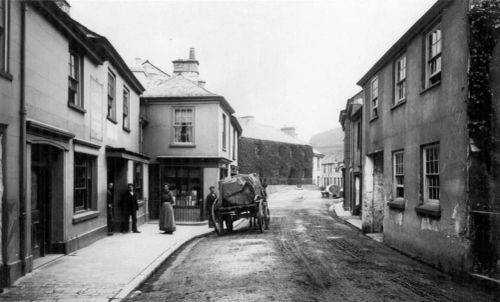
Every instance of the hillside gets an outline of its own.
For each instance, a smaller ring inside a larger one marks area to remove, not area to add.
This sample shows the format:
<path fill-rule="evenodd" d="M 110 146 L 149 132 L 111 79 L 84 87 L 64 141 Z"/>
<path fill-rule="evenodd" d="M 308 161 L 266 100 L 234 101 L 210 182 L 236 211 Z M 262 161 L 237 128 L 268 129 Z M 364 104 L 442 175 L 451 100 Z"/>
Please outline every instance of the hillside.
<path fill-rule="evenodd" d="M 313 147 L 315 149 L 326 155 L 333 155 L 339 160 L 343 160 L 343 155 L 344 143 L 343 141 L 344 137 L 344 133 L 341 127 L 333 129 L 313 135 L 309 141 L 309 142 Z"/>

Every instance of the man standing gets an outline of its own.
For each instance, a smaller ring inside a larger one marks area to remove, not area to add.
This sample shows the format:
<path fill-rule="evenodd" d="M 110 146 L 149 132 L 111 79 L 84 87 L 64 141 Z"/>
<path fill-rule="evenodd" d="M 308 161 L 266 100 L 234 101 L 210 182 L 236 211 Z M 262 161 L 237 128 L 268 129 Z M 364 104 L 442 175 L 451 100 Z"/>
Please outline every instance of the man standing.
<path fill-rule="evenodd" d="M 112 182 L 108 182 L 107 195 L 107 220 L 108 236 L 114 235 L 113 234 L 113 214 L 114 216 L 113 205 L 114 197 L 113 186 L 114 186 Z"/>
<path fill-rule="evenodd" d="M 210 186 L 209 188 L 210 192 L 207 196 L 206 199 L 206 211 L 208 214 L 208 218 L 209 226 L 210 228 L 214 227 L 214 223 L 212 219 L 212 206 L 216 200 L 217 199 L 217 195 L 215 192 L 215 188 L 214 186 Z"/>
<path fill-rule="evenodd" d="M 135 233 L 140 233 L 137 228 L 137 219 L 136 212 L 138 209 L 138 203 L 137 196 L 134 192 L 134 186 L 131 182 L 127 184 L 128 190 L 122 196 L 122 205 L 125 218 L 124 226 L 122 231 L 128 231 L 128 227 L 129 217 L 132 216 L 132 231 Z"/>

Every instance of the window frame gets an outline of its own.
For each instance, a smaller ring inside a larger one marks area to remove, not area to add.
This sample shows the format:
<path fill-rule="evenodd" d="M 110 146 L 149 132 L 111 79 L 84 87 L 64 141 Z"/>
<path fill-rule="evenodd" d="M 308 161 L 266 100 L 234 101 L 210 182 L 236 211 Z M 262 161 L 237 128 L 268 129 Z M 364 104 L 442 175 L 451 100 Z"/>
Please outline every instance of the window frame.
<path fill-rule="evenodd" d="M 177 146 L 194 146 L 195 142 L 195 108 L 193 107 L 189 107 L 184 106 L 180 107 L 173 107 L 172 110 L 172 145 Z M 176 124 L 176 112 L 180 110 L 192 111 L 191 112 L 191 124 L 189 125 L 184 125 L 190 127 L 191 131 L 190 136 L 190 140 L 185 142 L 179 141 L 176 140 L 176 127 L 183 127 L 183 125 L 177 125 Z"/>
<path fill-rule="evenodd" d="M 235 160 L 236 160 L 236 146 L 238 142 L 237 133 L 237 132 L 234 128 L 233 131 L 233 137 L 232 154 L 232 159 Z"/>
<path fill-rule="evenodd" d="M 110 70 L 108 70 L 108 74 L 107 95 L 107 119 L 111 121 L 116 124 L 117 123 L 116 116 L 116 75 Z"/>
<path fill-rule="evenodd" d="M 226 114 L 222 113 L 222 150 L 225 151 L 227 150 L 227 118 Z"/>
<path fill-rule="evenodd" d="M 69 49 L 69 59 L 68 66 L 69 64 L 68 85 L 68 106 L 77 110 L 85 112 L 84 108 L 83 87 L 83 58 L 81 54 L 77 51 L 73 49 Z M 69 95 L 74 94 L 74 101 L 72 101 L 72 97 Z"/>
<path fill-rule="evenodd" d="M 424 88 L 428 88 L 432 87 L 441 83 L 442 67 L 443 33 L 441 22 L 441 20 L 432 26 L 425 34 L 424 38 L 424 42 L 425 52 L 424 51 L 425 75 Z M 436 43 L 432 43 L 433 34 L 439 31 L 439 35 L 436 34 L 439 38 Z M 436 63 L 436 66 L 440 66 L 438 71 L 437 68 L 435 72 L 431 73 L 433 63 Z M 433 49 L 434 45 L 436 49 L 436 53 L 433 53 Z"/>
<path fill-rule="evenodd" d="M 407 84 L 407 78 L 408 72 L 407 74 L 408 59 L 406 53 L 405 53 L 400 56 L 394 62 L 394 92 L 393 105 L 395 106 L 406 101 L 408 85 Z M 402 97 L 400 93 L 402 87 L 403 94 Z M 400 63 L 403 62 L 403 64 Z"/>
<path fill-rule="evenodd" d="M 73 209 L 74 213 L 79 213 L 93 210 L 94 206 L 94 193 L 96 189 L 97 179 L 96 181 L 95 167 L 96 157 L 92 155 L 86 153 L 78 152 L 74 152 L 73 163 L 73 172 L 74 176 L 73 185 Z M 84 169 L 85 173 L 85 181 L 84 186 L 77 186 L 77 177 L 78 169 Z M 85 196 L 82 205 L 77 205 L 77 191 L 85 191 Z M 82 163 L 77 163 L 79 155 L 83 157 Z"/>
<path fill-rule="evenodd" d="M 393 190 L 394 198 L 396 199 L 405 197 L 405 193 L 404 176 L 405 176 L 404 169 L 404 150 L 398 150 L 393 152 L 392 158 L 393 178 Z M 398 181 L 398 177 L 402 177 L 402 181 L 401 183 Z M 402 189 L 402 193 L 400 197 L 399 192 L 401 192 L 397 189 Z M 400 161 L 398 161 L 398 156 L 402 156 L 401 157 Z M 399 165 L 401 168 L 401 170 L 398 169 Z"/>
<path fill-rule="evenodd" d="M 122 124 L 122 127 L 124 131 L 130 132 L 130 90 L 125 86 L 123 86 L 122 96 L 123 100 Z"/>
<path fill-rule="evenodd" d="M 434 144 L 429 144 L 422 147 L 422 178 L 423 200 L 424 204 L 434 204 L 439 205 L 440 195 L 440 147 L 439 143 L 432 143 Z M 436 162 L 436 166 L 430 167 L 436 171 L 428 172 L 429 167 L 428 163 L 428 157 L 429 155 L 427 151 L 431 150 L 436 150 L 437 160 L 429 161 L 429 163 Z M 436 190 L 430 193 L 429 179 L 431 179 L 437 180 L 432 187 Z M 432 194 L 434 196 L 428 196 Z"/>
<path fill-rule="evenodd" d="M 0 75 L 10 80 L 13 78 L 9 73 L 10 69 L 9 63 L 10 47 L 10 0 L 0 0 L 1 8 L 0 13 L 3 18 L 0 21 Z"/>
<path fill-rule="evenodd" d="M 378 76 L 374 76 L 370 81 L 369 87 L 370 95 L 370 119 L 372 120 L 378 118 L 379 114 L 379 109 L 378 111 L 379 105 L 379 85 Z M 376 90 L 374 88 L 374 83 L 376 83 Z M 376 91 L 377 92 L 375 94 L 374 91 Z"/>

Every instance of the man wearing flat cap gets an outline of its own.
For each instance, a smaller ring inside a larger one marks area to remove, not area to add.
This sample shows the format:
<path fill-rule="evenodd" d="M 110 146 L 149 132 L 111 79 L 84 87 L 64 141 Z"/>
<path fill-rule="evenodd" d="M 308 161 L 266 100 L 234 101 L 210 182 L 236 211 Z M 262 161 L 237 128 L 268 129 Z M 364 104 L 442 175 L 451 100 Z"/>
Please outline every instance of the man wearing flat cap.
<path fill-rule="evenodd" d="M 122 199 L 121 201 L 125 218 L 124 226 L 122 231 L 128 231 L 128 223 L 131 216 L 132 219 L 132 232 L 136 233 L 140 233 L 137 228 L 137 219 L 136 212 L 138 209 L 138 201 L 137 196 L 134 191 L 134 185 L 131 183 L 127 183 L 127 191 L 122 195 Z"/>

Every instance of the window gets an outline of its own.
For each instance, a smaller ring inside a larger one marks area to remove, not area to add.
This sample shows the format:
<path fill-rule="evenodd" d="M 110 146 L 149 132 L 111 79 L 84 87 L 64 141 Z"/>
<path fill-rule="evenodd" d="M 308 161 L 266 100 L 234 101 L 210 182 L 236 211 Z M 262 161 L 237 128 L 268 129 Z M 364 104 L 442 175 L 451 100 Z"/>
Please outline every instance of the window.
<path fill-rule="evenodd" d="M 426 36 L 425 43 L 426 52 L 425 56 L 426 62 L 426 76 L 425 78 L 426 82 L 425 86 L 429 87 L 440 82 L 441 80 L 442 54 L 442 36 L 441 25 L 437 24 Z"/>
<path fill-rule="evenodd" d="M 222 114 L 223 121 L 222 138 L 222 147 L 223 151 L 225 151 L 227 146 L 227 135 L 226 131 L 227 123 L 227 118 L 225 114 Z"/>
<path fill-rule="evenodd" d="M 78 108 L 83 108 L 83 99 L 81 93 L 81 70 L 82 72 L 81 63 L 81 59 L 80 55 L 73 51 L 70 51 L 69 56 L 69 65 L 68 88 L 68 103 L 73 106 L 80 107 Z"/>
<path fill-rule="evenodd" d="M 359 122 L 356 124 L 357 130 L 357 150 L 361 150 L 362 139 L 361 128 L 361 122 Z"/>
<path fill-rule="evenodd" d="M 370 85 L 371 109 L 371 118 L 373 119 L 377 117 L 378 117 L 378 79 L 376 76 L 375 78 L 371 80 Z"/>
<path fill-rule="evenodd" d="M 438 203 L 440 195 L 439 174 L 439 145 L 431 145 L 423 148 L 423 163 L 424 185 L 424 202 L 429 203 Z"/>
<path fill-rule="evenodd" d="M 394 77 L 395 81 L 394 86 L 395 87 L 394 102 L 395 105 L 405 100 L 406 96 L 406 55 L 404 55 L 398 59 L 395 63 Z"/>
<path fill-rule="evenodd" d="M 115 122 L 116 122 L 116 80 L 115 75 L 111 72 L 109 70 L 108 75 L 108 99 L 107 114 L 107 118 Z"/>
<path fill-rule="evenodd" d="M 11 1 L 5 0 L 0 0 L 0 71 L 8 72 L 8 60 L 9 38 L 9 2 Z"/>
<path fill-rule="evenodd" d="M 143 199 L 143 167 L 142 163 L 140 163 L 136 162 L 135 164 L 134 162 L 134 170 L 133 181 L 135 193 L 136 194 L 138 199 L 141 200 Z"/>
<path fill-rule="evenodd" d="M 128 132 L 130 129 L 130 118 L 129 114 L 130 102 L 130 95 L 129 90 L 125 87 L 123 87 L 123 129 L 127 130 Z"/>
<path fill-rule="evenodd" d="M 237 133 L 235 129 L 233 132 L 233 140 L 232 151 L 233 149 L 232 154 L 232 159 L 235 160 L 236 158 L 236 146 L 238 143 Z"/>
<path fill-rule="evenodd" d="M 193 109 L 187 108 L 183 108 L 181 109 L 174 109 L 174 143 L 186 143 L 193 144 L 193 126 L 194 122 L 193 113 Z"/>
<path fill-rule="evenodd" d="M 402 151 L 398 151 L 393 153 L 393 170 L 394 176 L 393 174 L 394 179 L 393 180 L 395 192 L 395 198 L 404 198 L 404 152 Z"/>
<path fill-rule="evenodd" d="M 95 179 L 93 177 L 93 168 L 95 161 L 95 157 L 86 154 L 74 152 L 74 211 L 77 212 L 91 209 L 92 207 L 93 184 Z"/>

